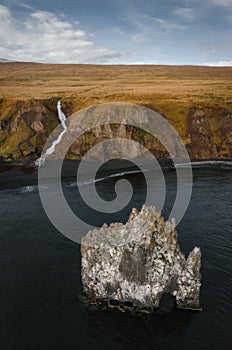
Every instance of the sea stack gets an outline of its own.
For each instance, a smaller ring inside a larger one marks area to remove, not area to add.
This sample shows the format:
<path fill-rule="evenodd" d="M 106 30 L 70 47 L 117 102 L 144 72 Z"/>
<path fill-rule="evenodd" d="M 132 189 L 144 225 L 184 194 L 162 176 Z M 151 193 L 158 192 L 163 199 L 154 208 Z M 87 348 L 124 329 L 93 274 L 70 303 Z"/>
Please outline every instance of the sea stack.
<path fill-rule="evenodd" d="M 118 307 L 122 310 L 131 309 L 152 312 L 159 306 L 162 295 L 171 294 L 176 298 L 176 307 L 187 309 L 200 310 L 199 293 L 200 295 L 201 277 L 200 271 L 201 263 L 201 252 L 199 248 L 194 248 L 187 258 L 183 255 L 178 244 L 174 220 L 166 222 L 153 206 L 144 206 L 140 212 L 133 209 L 128 221 L 125 225 L 118 223 L 114 223 L 109 226 L 105 224 L 101 228 L 90 231 L 82 238 L 81 254 L 82 258 L 82 280 L 84 296 L 90 303 L 105 303 L 111 307 Z"/>

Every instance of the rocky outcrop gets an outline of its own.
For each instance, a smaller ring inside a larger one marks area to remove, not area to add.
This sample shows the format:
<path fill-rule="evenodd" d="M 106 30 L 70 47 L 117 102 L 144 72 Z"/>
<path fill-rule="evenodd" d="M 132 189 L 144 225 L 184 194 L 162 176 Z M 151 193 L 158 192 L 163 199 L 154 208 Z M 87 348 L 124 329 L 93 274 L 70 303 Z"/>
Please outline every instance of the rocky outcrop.
<path fill-rule="evenodd" d="M 211 158 L 232 157 L 232 113 L 225 109 L 226 108 L 212 107 L 201 108 L 191 107 L 187 119 L 187 128 L 186 132 L 189 139 L 189 143 L 187 147 L 189 153 L 192 158 Z"/>
<path fill-rule="evenodd" d="M 140 213 L 134 208 L 126 225 L 118 223 L 111 224 L 108 228 L 106 224 L 100 229 L 96 229 L 89 232 L 83 237 L 81 249 L 82 261 L 82 281 L 84 294 L 90 302 L 106 302 L 109 306 L 120 305 L 123 309 L 130 308 L 150 312 L 159 307 L 162 295 L 168 293 L 176 297 L 176 307 L 196 310 L 200 309 L 199 297 L 201 282 L 200 268 L 201 264 L 201 250 L 195 247 L 186 260 L 177 242 L 177 233 L 174 227 L 174 221 L 165 223 L 160 214 L 152 207 L 143 206 Z"/>

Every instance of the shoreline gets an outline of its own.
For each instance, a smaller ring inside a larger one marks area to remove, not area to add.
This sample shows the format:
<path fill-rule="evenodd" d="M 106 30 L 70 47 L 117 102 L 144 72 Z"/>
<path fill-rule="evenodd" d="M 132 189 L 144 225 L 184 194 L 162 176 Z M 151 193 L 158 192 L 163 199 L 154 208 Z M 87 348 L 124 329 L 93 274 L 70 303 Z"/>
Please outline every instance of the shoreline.
<path fill-rule="evenodd" d="M 136 165 L 133 163 L 133 159 L 123 160 L 125 159 L 116 159 L 103 163 L 107 170 L 122 170 L 125 168 L 132 168 Z M 1 172 L 1 168 L 17 169 L 39 169 L 33 162 L 5 162 L 0 159 L 0 174 Z M 191 165 L 198 164 L 204 164 L 209 165 L 214 163 L 215 165 L 217 164 L 228 163 L 232 162 L 232 158 L 190 158 Z M 164 165 L 169 165 L 173 164 L 173 160 L 170 158 L 155 158 L 161 166 Z M 81 159 L 64 159 L 63 161 L 66 165 L 70 164 L 70 166 L 81 162 Z M 187 165 L 188 163 L 184 163 L 180 162 L 179 164 L 177 159 L 177 165 Z M 94 164 L 95 164 L 99 161 L 95 160 L 88 162 Z M 57 159 L 50 159 L 49 162 L 53 162 L 57 161 Z M 149 162 L 144 159 L 144 165 L 149 164 Z M 127 163 L 132 163 L 132 165 L 125 165 L 125 161 Z"/>
<path fill-rule="evenodd" d="M 0 162 L 0 191 L 5 189 L 14 188 L 16 183 L 20 183 L 20 186 L 38 186 L 38 169 L 34 166 L 27 166 L 8 164 L 4 164 Z M 143 170 L 139 169 L 135 164 L 118 161 L 112 161 L 108 164 L 105 164 L 101 167 L 98 168 L 95 179 L 91 180 L 90 182 L 97 182 L 113 178 L 121 178 L 124 176 L 134 176 L 143 174 L 145 172 L 155 173 L 156 169 L 149 166 L 148 162 L 143 168 Z M 228 159 L 210 159 L 206 160 L 206 159 L 191 160 L 191 164 L 193 173 L 200 170 L 201 172 L 206 174 L 209 171 L 213 171 L 232 172 L 232 158 Z M 78 187 L 77 182 L 76 184 L 78 167 L 77 161 L 71 160 L 65 160 L 63 166 L 61 179 L 62 183 L 66 183 L 70 187 Z M 175 174 L 176 169 L 170 159 L 160 159 L 159 162 L 162 172 Z M 82 185 L 81 183 L 85 184 L 86 180 L 85 173 L 83 173 L 81 177 L 79 175 L 80 186 Z M 187 168 L 188 170 L 188 163 L 183 166 L 179 165 L 183 174 Z M 50 183 L 54 177 L 49 177 L 44 178 L 44 181 Z M 197 163 L 195 167 L 193 163 Z M 91 169 L 91 165 L 90 167 L 87 169 Z M 89 181 L 87 181 L 87 186 Z"/>

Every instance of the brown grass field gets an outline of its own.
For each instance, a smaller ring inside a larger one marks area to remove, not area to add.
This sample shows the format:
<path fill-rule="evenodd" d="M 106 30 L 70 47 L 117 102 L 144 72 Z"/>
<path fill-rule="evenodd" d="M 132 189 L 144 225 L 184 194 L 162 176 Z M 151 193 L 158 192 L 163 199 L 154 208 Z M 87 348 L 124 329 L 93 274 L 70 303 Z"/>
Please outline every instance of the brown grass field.
<path fill-rule="evenodd" d="M 60 65 L 28 63 L 0 63 L 0 96 L 15 99 L 48 98 L 51 96 L 59 96 L 77 98 L 83 100 L 91 98 L 94 100 L 107 99 L 117 100 L 124 97 L 143 101 L 143 98 L 153 98 L 157 99 L 161 96 L 172 99 L 180 99 L 187 102 L 194 100 L 205 101 L 212 100 L 212 98 L 231 102 L 232 82 L 232 67 L 221 67 L 177 66 L 133 65 L 135 66 L 111 65 Z"/>
<path fill-rule="evenodd" d="M 185 120 L 190 106 L 219 105 L 232 111 L 232 67 L 224 67 L 220 68 L 212 67 L 188 66 L 124 65 L 67 65 L 27 63 L 0 63 L 0 98 L 2 102 L 0 106 L 0 113 L 2 117 L 9 111 L 14 101 L 19 100 L 24 101 L 32 99 L 47 99 L 53 97 L 60 97 L 63 101 L 71 100 L 75 111 L 96 104 L 107 102 L 120 101 L 141 104 L 160 111 L 176 126 L 180 133 L 185 129 Z"/>

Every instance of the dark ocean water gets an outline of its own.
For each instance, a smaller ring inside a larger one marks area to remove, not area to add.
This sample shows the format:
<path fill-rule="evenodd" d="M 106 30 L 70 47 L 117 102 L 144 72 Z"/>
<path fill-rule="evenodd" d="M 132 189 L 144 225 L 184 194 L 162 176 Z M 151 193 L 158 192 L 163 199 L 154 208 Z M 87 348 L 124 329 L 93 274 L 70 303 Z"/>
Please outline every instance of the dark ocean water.
<path fill-rule="evenodd" d="M 210 165 L 201 164 L 194 169 L 193 193 L 189 207 L 182 221 L 178 226 L 179 240 L 182 251 L 187 255 L 194 246 L 199 246 L 202 251 L 202 284 L 201 295 L 202 313 L 176 309 L 172 312 L 159 311 L 150 316 L 107 310 L 91 309 L 81 299 L 82 292 L 80 278 L 80 248 L 78 244 L 67 239 L 52 226 L 42 207 L 36 183 L 36 172 L 30 169 L 1 168 L 0 183 L 0 350 L 108 349 L 232 349 L 232 343 L 232 186 L 232 166 Z M 131 181 L 134 188 L 132 202 L 122 211 L 112 216 L 108 214 L 91 217 L 96 225 L 101 225 L 105 222 L 118 221 L 125 222 L 132 207 L 141 207 L 145 198 L 146 186 L 143 174 L 136 173 L 120 175 Z M 87 207 L 82 204 L 78 192 L 78 188 L 72 185 L 76 179 L 68 177 L 64 179 L 64 191 L 67 199 L 74 211 L 78 212 L 86 221 L 90 220 L 90 213 Z M 176 189 L 175 170 L 165 169 L 167 192 L 163 215 L 167 217 L 175 197 Z M 97 183 L 97 190 L 105 198 L 111 198 L 117 177 L 108 177 Z"/>

